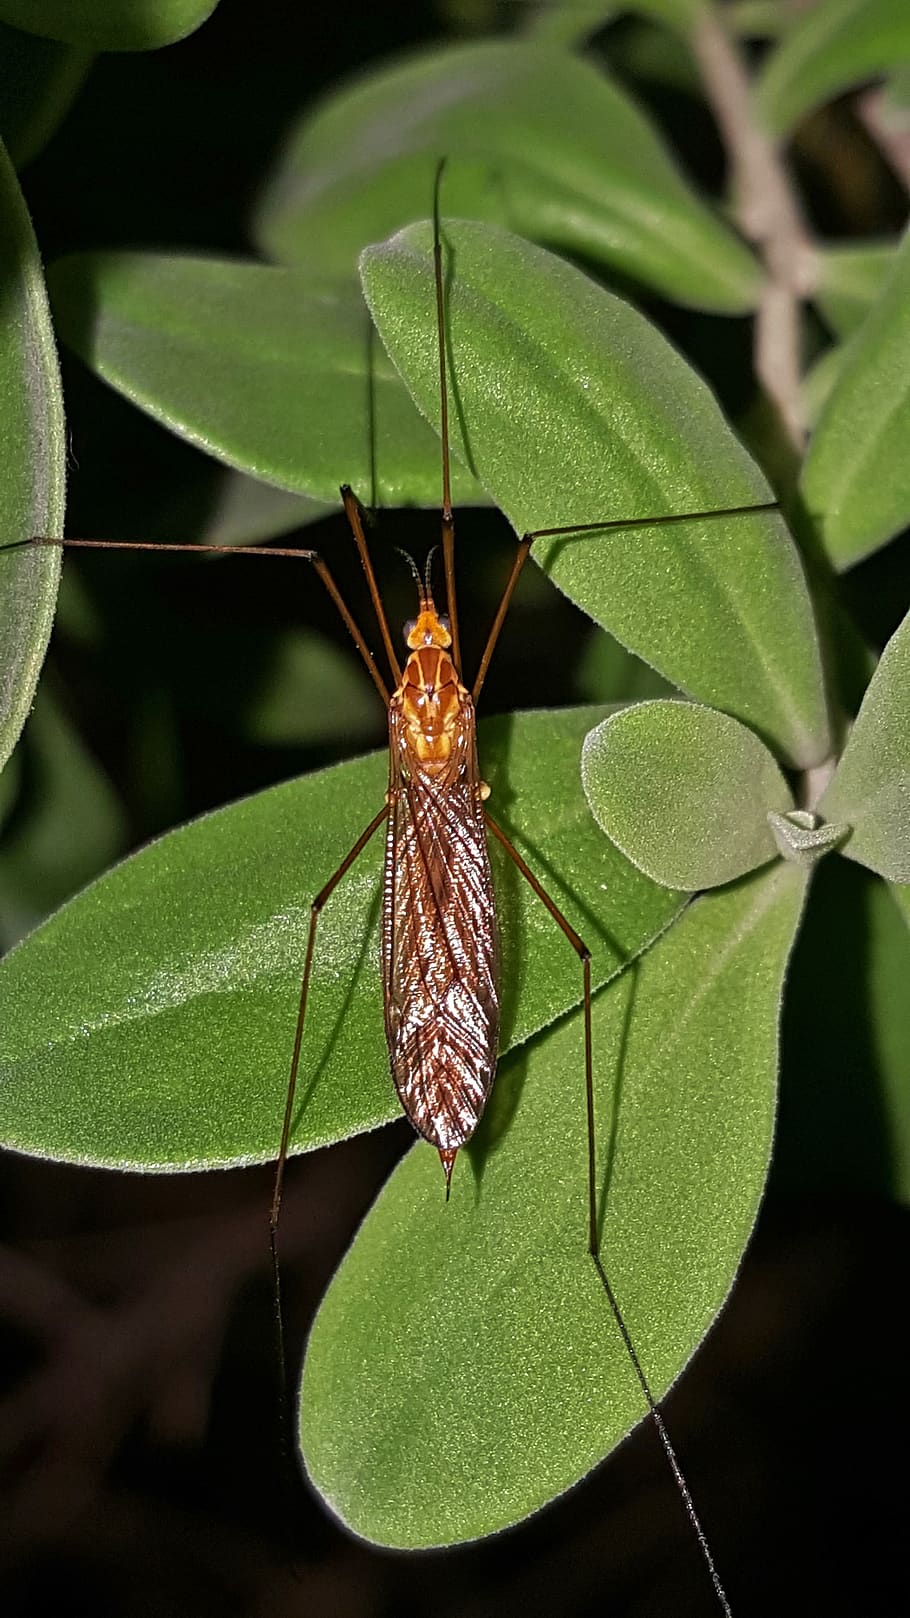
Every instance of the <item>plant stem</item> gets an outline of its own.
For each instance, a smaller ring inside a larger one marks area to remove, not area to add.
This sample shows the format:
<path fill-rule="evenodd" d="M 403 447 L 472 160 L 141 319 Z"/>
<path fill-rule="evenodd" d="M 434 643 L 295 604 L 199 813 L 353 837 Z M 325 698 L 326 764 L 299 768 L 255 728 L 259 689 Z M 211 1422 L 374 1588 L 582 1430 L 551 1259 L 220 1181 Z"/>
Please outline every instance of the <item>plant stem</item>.
<path fill-rule="evenodd" d="M 714 10 L 706 9 L 693 29 L 691 43 L 707 99 L 725 147 L 730 167 L 736 221 L 748 241 L 755 247 L 767 272 L 756 315 L 754 346 L 756 374 L 775 406 L 790 441 L 800 453 L 806 444 L 807 424 L 801 384 L 801 303 L 814 289 L 817 272 L 817 256 L 777 143 L 762 128 L 755 111 L 748 70 L 741 51 Z"/>

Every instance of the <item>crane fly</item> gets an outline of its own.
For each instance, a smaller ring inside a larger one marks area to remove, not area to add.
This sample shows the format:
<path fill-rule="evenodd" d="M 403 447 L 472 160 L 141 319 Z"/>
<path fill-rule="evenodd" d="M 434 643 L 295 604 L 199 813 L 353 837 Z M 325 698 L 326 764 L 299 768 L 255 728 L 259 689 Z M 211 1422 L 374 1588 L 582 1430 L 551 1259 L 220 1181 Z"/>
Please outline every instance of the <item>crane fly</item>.
<path fill-rule="evenodd" d="M 365 575 L 391 678 L 388 686 L 325 561 L 314 549 L 43 539 L 25 543 L 128 550 L 197 552 L 301 558 L 311 563 L 329 593 L 388 712 L 389 770 L 386 798 L 312 903 L 270 1215 L 270 1233 L 282 1378 L 285 1372 L 278 1250 L 281 1201 L 292 1129 L 319 915 L 338 885 L 381 827 L 386 827 L 381 934 L 381 964 L 385 1027 L 392 1078 L 412 1127 L 439 1153 L 448 1200 L 457 1155 L 475 1133 L 493 1084 L 498 1056 L 500 1013 L 498 937 L 488 843 L 495 838 L 561 930 L 579 961 L 584 1023 L 584 1077 L 587 1119 L 587 1247 L 646 1409 L 656 1431 L 722 1611 L 731 1611 L 682 1470 L 601 1257 L 598 1232 L 590 952 L 487 808 L 488 791 L 478 763 L 475 710 L 517 581 L 536 539 L 772 511 L 774 502 L 652 518 L 623 518 L 529 532 L 521 539 L 472 684 L 463 677 L 454 566 L 454 525 L 450 484 L 445 300 L 440 212 L 441 163 L 434 187 L 433 243 L 442 445 L 442 552 L 447 612 L 437 611 L 429 565 L 422 576 L 411 561 L 417 592 L 417 614 L 406 630 L 407 657 L 402 667 L 394 646 L 366 539 L 363 509 L 351 487 L 342 486 L 342 501 Z"/>

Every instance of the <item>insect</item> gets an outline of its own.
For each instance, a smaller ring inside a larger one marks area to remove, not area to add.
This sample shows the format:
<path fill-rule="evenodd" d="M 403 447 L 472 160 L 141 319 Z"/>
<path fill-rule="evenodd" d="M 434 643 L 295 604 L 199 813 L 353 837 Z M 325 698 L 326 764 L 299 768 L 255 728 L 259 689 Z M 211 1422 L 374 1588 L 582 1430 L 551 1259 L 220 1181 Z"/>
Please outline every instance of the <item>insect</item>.
<path fill-rule="evenodd" d="M 418 582 L 418 613 L 408 637 L 409 658 L 401 668 L 381 602 L 365 536 L 361 509 L 352 490 L 343 490 L 344 505 L 364 567 L 395 689 L 388 688 L 322 557 L 311 551 L 280 549 L 267 554 L 302 557 L 314 566 L 339 610 L 389 712 L 390 760 L 388 796 L 313 902 L 271 1215 L 272 1242 L 276 1273 L 281 1192 L 294 1112 L 297 1074 L 305 1054 L 306 1011 L 320 912 L 370 839 L 386 824 L 387 846 L 382 951 L 387 1030 L 393 1075 L 411 1121 L 440 1155 L 448 1192 L 456 1156 L 472 1135 L 493 1082 L 498 1042 L 497 943 L 486 835 L 494 836 L 561 928 L 579 961 L 583 985 L 585 1044 L 584 1065 L 588 1118 L 588 1229 L 590 1254 L 707 1564 L 721 1609 L 730 1610 L 659 1410 L 600 1257 L 597 1220 L 590 961 L 587 948 L 488 811 L 476 751 L 474 711 L 521 568 L 537 538 L 581 531 L 556 527 L 525 535 L 520 545 L 472 687 L 464 685 L 454 575 L 454 529 L 449 485 L 444 296 L 437 174 L 434 244 L 443 452 L 442 551 L 449 621 L 437 611 L 429 571 Z M 629 525 L 619 520 L 585 525 L 592 533 Z M 749 505 L 706 514 L 727 516 L 770 507 Z M 152 549 L 193 550 L 199 547 L 148 546 Z M 147 548 L 123 542 L 123 549 Z"/>

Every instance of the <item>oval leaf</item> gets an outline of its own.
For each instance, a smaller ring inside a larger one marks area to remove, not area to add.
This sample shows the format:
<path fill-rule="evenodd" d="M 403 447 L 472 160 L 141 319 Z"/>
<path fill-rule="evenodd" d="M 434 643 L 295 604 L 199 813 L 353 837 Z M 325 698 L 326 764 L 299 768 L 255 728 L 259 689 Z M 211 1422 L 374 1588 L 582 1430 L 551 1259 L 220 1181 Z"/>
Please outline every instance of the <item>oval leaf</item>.
<path fill-rule="evenodd" d="M 301 1434 L 307 1469 L 335 1512 L 361 1536 L 383 1544 L 411 1548 L 468 1540 L 514 1523 L 575 1483 L 643 1417 L 641 1394 L 586 1249 L 586 1155 L 582 1023 L 578 1015 L 503 1065 L 497 1084 L 506 1127 L 493 1117 L 457 1166 L 447 1207 L 436 1154 L 418 1144 L 385 1187 L 331 1285 L 311 1334 L 302 1383 Z M 800 909 L 805 878 L 780 864 L 739 886 L 698 900 L 645 957 L 595 1000 L 594 1017 L 597 1123 L 603 1208 L 602 1249 L 609 1276 L 651 1386 L 661 1397 L 695 1349 L 727 1295 L 755 1217 L 767 1169 L 774 1119 L 778 1019 L 783 976 Z"/>
<path fill-rule="evenodd" d="M 769 56 L 757 84 L 757 104 L 765 125 L 775 134 L 787 134 L 815 107 L 893 66 L 910 61 L 910 8 L 893 0 L 826 0 L 801 12 L 779 46 Z"/>
<path fill-rule="evenodd" d="M 388 764 L 377 754 L 261 793 L 168 835 L 121 865 L 61 910 L 0 965 L 3 1016 L 0 1038 L 0 1139 L 21 1150 L 68 1160 L 135 1168 L 194 1168 L 269 1159 L 277 1153 L 312 898 L 337 868 L 386 792 Z M 594 981 L 603 982 L 668 924 L 682 900 L 652 885 L 604 840 L 587 809 L 578 775 L 582 739 L 599 712 L 583 709 L 495 720 L 483 729 L 483 764 L 497 814 L 594 952 Z M 318 934 L 293 1146 L 300 1151 L 374 1126 L 399 1114 L 383 1034 L 377 939 L 381 836 L 377 836 L 326 906 Z M 579 963 L 557 928 L 505 858 L 493 857 L 501 917 L 504 1047 L 520 1042 L 582 998 Z"/>
<path fill-rule="evenodd" d="M 439 503 L 440 449 L 373 336 L 360 293 L 353 282 L 326 282 L 276 267 L 211 260 L 117 253 L 72 256 L 54 265 L 48 277 L 61 336 L 96 372 L 148 413 L 213 456 L 260 479 L 337 505 L 339 484 L 349 481 L 369 504 Z M 462 470 L 453 496 L 461 502 L 484 502 L 473 479 Z"/>
<path fill-rule="evenodd" d="M 199 27 L 214 11 L 219 0 L 0 0 L 0 20 L 38 35 L 99 51 L 131 51 L 156 49 L 181 39 Z"/>
<path fill-rule="evenodd" d="M 30 548 L 24 542 L 35 536 L 57 537 L 62 531 L 65 494 L 65 427 L 56 352 L 39 256 L 17 179 L 0 145 L 0 287 L 3 293 L 0 320 L 0 439 L 3 445 L 3 476 L 0 480 L 0 767 L 8 760 L 29 711 L 51 629 L 60 563 L 59 550 Z"/>
<path fill-rule="evenodd" d="M 776 761 L 753 733 L 725 714 L 684 702 L 657 700 L 631 706 L 605 720 L 586 737 L 582 757 L 582 781 L 591 810 L 604 831 L 639 869 L 664 886 L 692 891 L 724 884 L 774 858 L 778 851 L 767 818 L 768 811 L 792 808 L 793 798 Z"/>
<path fill-rule="evenodd" d="M 868 688 L 842 758 L 818 806 L 827 819 L 849 824 L 853 830 L 842 852 L 896 883 L 910 882 L 910 615 L 906 616 L 886 647 Z"/>
<path fill-rule="evenodd" d="M 803 496 L 834 565 L 842 570 L 874 550 L 910 522 L 910 465 L 905 451 L 910 431 L 910 232 L 894 257 L 892 272 L 880 298 L 844 350 L 836 378 L 816 426 L 802 474 Z"/>
<path fill-rule="evenodd" d="M 635 310 L 547 252 L 487 225 L 445 222 L 444 233 L 449 255 L 448 306 L 452 441 L 519 532 L 565 525 L 708 511 L 771 499 L 764 477 L 728 428 L 709 390 L 659 333 Z M 691 696 L 733 713 L 773 743 L 784 758 L 800 765 L 826 757 L 828 743 L 822 676 L 811 608 L 799 557 L 778 513 L 538 541 L 532 552 L 557 585 L 614 636 Z M 427 226 L 413 226 L 362 256 L 364 289 L 383 340 L 428 419 L 439 423 L 438 368 L 431 237 Z"/>
<path fill-rule="evenodd" d="M 266 252 L 281 259 L 318 264 L 338 274 L 352 271 L 361 247 L 428 213 L 439 155 L 448 157 L 442 198 L 447 213 L 508 223 L 515 231 L 608 265 L 678 301 L 718 312 L 744 312 L 754 307 L 759 288 L 756 261 L 735 235 L 706 207 L 676 168 L 645 116 L 594 67 L 557 48 L 532 42 L 496 41 L 438 50 L 409 59 L 344 89 L 304 122 L 294 137 L 261 209 L 259 235 Z"/>

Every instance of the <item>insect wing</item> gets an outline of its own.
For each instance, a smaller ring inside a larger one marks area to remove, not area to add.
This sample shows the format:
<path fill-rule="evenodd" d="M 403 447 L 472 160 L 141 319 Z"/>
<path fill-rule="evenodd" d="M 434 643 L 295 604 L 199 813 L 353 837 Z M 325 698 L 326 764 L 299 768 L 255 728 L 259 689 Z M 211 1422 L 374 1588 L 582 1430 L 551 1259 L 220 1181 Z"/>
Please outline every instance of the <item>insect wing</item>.
<path fill-rule="evenodd" d="M 439 775 L 425 769 L 410 750 L 403 720 L 393 707 L 390 712 L 391 784 L 384 885 L 382 955 L 386 1029 L 393 1077 L 403 1106 L 417 1131 L 443 1152 L 452 1153 L 470 1139 L 482 1114 L 495 1074 L 499 1035 L 498 948 L 492 881 L 478 775 L 473 707 L 466 709 L 445 768 Z"/>

